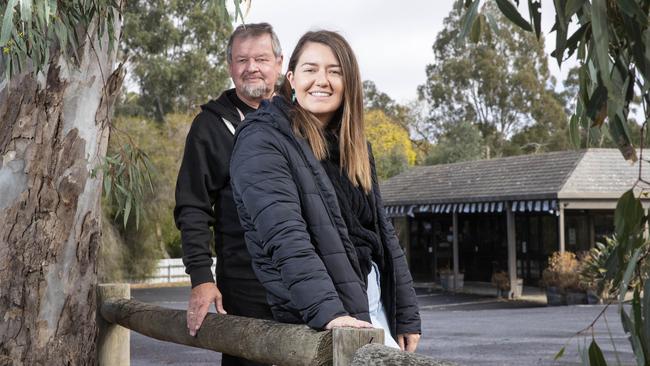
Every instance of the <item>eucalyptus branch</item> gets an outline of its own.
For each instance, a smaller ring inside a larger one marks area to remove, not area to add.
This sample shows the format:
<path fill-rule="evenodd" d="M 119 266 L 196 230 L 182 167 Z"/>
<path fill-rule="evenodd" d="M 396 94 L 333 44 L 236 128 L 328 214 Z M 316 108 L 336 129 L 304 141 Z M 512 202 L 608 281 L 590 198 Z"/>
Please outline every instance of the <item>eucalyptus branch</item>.
<path fill-rule="evenodd" d="M 593 329 L 595 325 L 598 321 L 605 313 L 609 307 L 615 300 L 610 298 L 608 302 L 599 313 L 589 325 L 583 329 L 577 332 L 576 335 L 581 335 Z"/>

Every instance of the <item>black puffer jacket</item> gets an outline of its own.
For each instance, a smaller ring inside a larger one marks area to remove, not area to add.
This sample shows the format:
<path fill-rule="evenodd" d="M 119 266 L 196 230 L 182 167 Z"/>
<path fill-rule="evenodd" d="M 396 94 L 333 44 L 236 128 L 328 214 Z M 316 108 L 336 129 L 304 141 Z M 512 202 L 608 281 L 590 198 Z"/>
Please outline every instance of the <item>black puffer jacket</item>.
<path fill-rule="evenodd" d="M 306 140 L 296 137 L 292 132 L 288 114 L 289 106 L 283 97 L 274 97 L 272 102 L 264 101 L 256 112 L 249 114 L 237 130 L 231 164 L 231 179 L 234 197 L 245 234 L 247 247 L 253 259 L 253 268 L 258 278 L 267 289 L 269 302 L 276 320 L 291 323 L 306 323 L 312 328 L 323 329 L 329 321 L 339 316 L 350 315 L 362 320 L 369 321 L 365 278 L 361 276 L 355 250 L 349 239 L 332 184 L 319 162 L 313 154 Z M 373 189 L 377 202 L 378 225 L 385 251 L 386 263 L 382 279 L 382 295 L 393 334 L 420 333 L 420 319 L 411 277 L 403 252 L 398 242 L 392 226 L 386 218 L 380 197 L 375 175 L 373 179 Z"/>

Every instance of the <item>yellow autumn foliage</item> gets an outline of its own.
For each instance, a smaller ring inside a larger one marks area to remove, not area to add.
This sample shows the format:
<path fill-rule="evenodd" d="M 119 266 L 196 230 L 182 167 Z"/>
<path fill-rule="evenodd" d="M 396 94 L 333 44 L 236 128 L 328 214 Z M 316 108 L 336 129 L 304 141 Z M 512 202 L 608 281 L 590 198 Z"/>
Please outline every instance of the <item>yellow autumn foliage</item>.
<path fill-rule="evenodd" d="M 387 178 L 397 174 L 404 170 L 409 166 L 413 166 L 416 161 L 416 153 L 407 131 L 389 118 L 383 111 L 375 109 L 365 113 L 365 126 L 366 136 L 368 140 L 372 145 L 373 151 L 377 165 L 378 174 L 380 178 Z"/>

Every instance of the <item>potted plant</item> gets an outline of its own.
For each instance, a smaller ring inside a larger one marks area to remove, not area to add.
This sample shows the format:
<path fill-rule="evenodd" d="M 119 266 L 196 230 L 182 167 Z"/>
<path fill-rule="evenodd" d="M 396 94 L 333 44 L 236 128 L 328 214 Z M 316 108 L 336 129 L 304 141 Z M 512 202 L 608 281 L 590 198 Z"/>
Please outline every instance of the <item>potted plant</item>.
<path fill-rule="evenodd" d="M 492 274 L 491 283 L 496 287 L 497 293 L 497 297 L 507 297 L 510 289 L 510 284 L 509 280 L 508 273 L 504 271 L 497 271 Z"/>
<path fill-rule="evenodd" d="M 548 267 L 543 271 L 541 284 L 546 290 L 547 304 L 551 306 L 561 305 L 565 305 L 569 302 L 574 303 L 577 301 L 582 301 L 582 295 L 576 295 L 576 293 L 585 293 L 580 282 L 579 269 L 579 262 L 574 253 L 573 252 L 555 252 L 549 259 Z M 567 297 L 568 292 L 572 294 Z"/>
<path fill-rule="evenodd" d="M 587 289 L 581 281 L 580 282 L 579 272 L 574 274 L 575 279 L 571 280 L 567 285 L 565 289 L 566 295 L 566 301 L 567 305 L 587 304 Z"/>
<path fill-rule="evenodd" d="M 456 278 L 453 271 L 448 267 L 443 267 L 439 272 L 440 283 L 442 288 L 447 291 L 452 290 L 459 290 L 463 288 L 464 284 L 464 274 L 459 272 L 457 282 L 456 284 Z"/>
<path fill-rule="evenodd" d="M 508 272 L 504 271 L 497 271 L 493 273 L 491 280 L 492 284 L 496 287 L 497 291 L 497 297 L 503 297 L 508 298 L 510 294 L 510 280 Z M 516 287 L 513 293 L 513 297 L 520 297 L 523 291 L 523 278 L 516 278 Z"/>

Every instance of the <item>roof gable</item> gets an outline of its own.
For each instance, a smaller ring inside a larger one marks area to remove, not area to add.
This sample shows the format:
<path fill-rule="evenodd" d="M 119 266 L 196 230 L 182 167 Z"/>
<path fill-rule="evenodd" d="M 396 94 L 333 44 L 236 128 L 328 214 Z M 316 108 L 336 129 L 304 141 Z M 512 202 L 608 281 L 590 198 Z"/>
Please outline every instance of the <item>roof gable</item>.
<path fill-rule="evenodd" d="M 558 195 L 559 198 L 618 198 L 623 193 L 631 188 L 637 180 L 639 172 L 639 162 L 631 164 L 625 160 L 619 150 L 615 149 L 589 149 L 585 153 L 582 159 L 560 191 Z M 646 164 L 643 168 L 649 169 L 650 167 Z M 643 176 L 649 176 L 646 172 Z"/>

